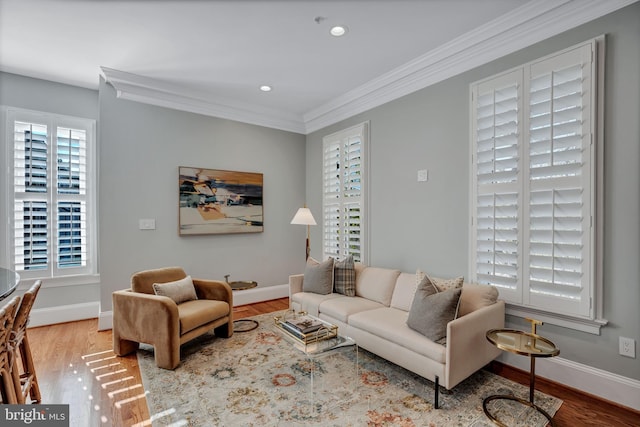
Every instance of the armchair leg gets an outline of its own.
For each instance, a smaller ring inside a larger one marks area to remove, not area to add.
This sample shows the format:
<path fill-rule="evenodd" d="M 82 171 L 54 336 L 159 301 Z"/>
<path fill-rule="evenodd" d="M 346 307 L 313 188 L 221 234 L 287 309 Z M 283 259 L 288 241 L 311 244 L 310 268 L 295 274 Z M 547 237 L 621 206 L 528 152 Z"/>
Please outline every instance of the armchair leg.
<path fill-rule="evenodd" d="M 139 347 L 139 343 L 135 341 L 126 340 L 118 337 L 114 336 L 114 353 L 119 356 L 123 356 L 131 353 L 137 351 Z"/>
<path fill-rule="evenodd" d="M 228 338 L 230 338 L 233 334 L 233 323 L 234 322 L 230 321 L 229 322 L 214 329 L 215 335 L 219 337 Z"/>
<path fill-rule="evenodd" d="M 177 345 L 166 348 L 160 348 L 160 345 L 154 345 L 154 355 L 155 361 L 157 366 L 164 369 L 173 370 L 180 364 L 180 347 L 179 342 Z"/>

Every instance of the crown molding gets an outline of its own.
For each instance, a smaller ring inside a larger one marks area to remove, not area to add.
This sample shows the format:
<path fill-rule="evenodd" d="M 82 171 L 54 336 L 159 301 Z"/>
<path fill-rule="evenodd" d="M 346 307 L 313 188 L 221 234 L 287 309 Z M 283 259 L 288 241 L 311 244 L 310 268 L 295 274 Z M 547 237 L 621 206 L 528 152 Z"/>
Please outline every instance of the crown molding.
<path fill-rule="evenodd" d="M 308 134 L 452 77 L 583 24 L 634 3 L 639 0 L 537 0 L 526 3 L 522 6 L 461 36 L 302 115 L 252 105 L 233 100 L 210 99 L 199 93 L 158 80 L 101 66 L 103 78 L 114 87 L 118 98 L 273 128 L 303 134 Z"/>
<path fill-rule="evenodd" d="M 530 2 L 411 61 L 379 77 L 374 79 L 318 108 L 304 114 L 306 133 L 310 133 L 462 73 L 605 15 L 633 3 L 639 0 L 545 0 Z"/>
<path fill-rule="evenodd" d="M 226 100 L 209 100 L 184 88 L 170 85 L 162 81 L 106 67 L 101 67 L 101 73 L 107 83 L 114 87 L 118 98 L 184 111 L 242 122 L 266 127 L 304 134 L 305 127 L 301 117 L 276 110 L 241 103 L 236 101 Z"/>

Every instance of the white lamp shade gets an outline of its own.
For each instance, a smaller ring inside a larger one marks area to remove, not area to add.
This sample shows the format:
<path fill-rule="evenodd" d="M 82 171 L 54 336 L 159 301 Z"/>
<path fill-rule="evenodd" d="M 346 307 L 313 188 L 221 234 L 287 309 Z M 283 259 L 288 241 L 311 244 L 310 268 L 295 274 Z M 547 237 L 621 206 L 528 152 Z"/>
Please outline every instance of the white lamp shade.
<path fill-rule="evenodd" d="M 299 208 L 295 215 L 291 221 L 291 224 L 304 225 L 317 225 L 317 224 L 309 208 L 302 207 L 304 208 Z"/>

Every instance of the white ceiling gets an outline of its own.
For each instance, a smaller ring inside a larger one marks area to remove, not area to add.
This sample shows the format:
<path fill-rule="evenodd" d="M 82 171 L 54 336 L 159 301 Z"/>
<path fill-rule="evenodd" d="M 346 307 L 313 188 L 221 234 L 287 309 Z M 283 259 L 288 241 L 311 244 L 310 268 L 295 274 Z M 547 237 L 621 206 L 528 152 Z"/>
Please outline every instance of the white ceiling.
<path fill-rule="evenodd" d="M 0 70 L 8 72 L 95 89 L 102 74 L 116 89 L 119 97 L 299 132 L 306 133 L 538 41 L 636 1 L 632 0 L 337 0 L 263 0 L 0 0 Z M 348 34 L 338 39 L 329 35 L 329 28 L 336 24 L 348 25 Z M 262 83 L 274 86 L 269 94 L 258 90 Z"/>

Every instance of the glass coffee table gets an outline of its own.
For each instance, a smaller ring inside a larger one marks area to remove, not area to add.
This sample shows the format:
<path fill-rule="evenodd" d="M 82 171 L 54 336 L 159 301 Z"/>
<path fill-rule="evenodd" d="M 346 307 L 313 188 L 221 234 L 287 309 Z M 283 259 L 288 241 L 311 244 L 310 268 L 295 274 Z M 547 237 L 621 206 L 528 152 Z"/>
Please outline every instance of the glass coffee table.
<path fill-rule="evenodd" d="M 494 400 L 511 400 L 524 404 L 533 408 L 546 417 L 552 427 L 554 425 L 551 416 L 544 410 L 534 403 L 535 381 L 535 362 L 536 358 L 557 356 L 560 351 L 553 342 L 541 336 L 536 333 L 536 326 L 542 324 L 542 322 L 534 319 L 525 319 L 531 322 L 532 328 L 530 333 L 518 330 L 510 329 L 494 329 L 490 330 L 485 334 L 488 341 L 500 349 L 506 351 L 516 354 L 530 357 L 530 378 L 529 401 L 510 395 L 492 395 L 484 399 L 483 404 L 483 410 L 487 417 L 489 418 L 497 425 L 507 427 L 502 423 L 494 416 L 490 412 L 487 407 L 488 403 Z"/>
<path fill-rule="evenodd" d="M 292 310 L 288 310 L 274 317 L 274 324 L 284 338 L 299 350 L 308 355 L 316 355 L 320 354 L 344 347 L 356 347 L 357 354 L 357 345 L 354 339 L 339 334 L 337 326 L 318 318 L 308 315 L 304 312 L 297 313 Z M 307 316 L 320 323 L 322 327 L 312 333 L 306 334 L 295 334 L 282 325 L 286 320 L 301 315 Z"/>
<path fill-rule="evenodd" d="M 288 316 L 301 314 L 288 310 L 275 316 L 273 327 L 279 334 L 300 356 L 300 362 L 297 366 L 304 366 L 305 373 L 303 377 L 309 381 L 306 393 L 300 396 L 301 400 L 299 404 L 307 407 L 308 412 L 316 414 L 319 419 L 336 413 L 332 409 L 341 404 L 341 400 L 337 399 L 341 394 L 351 396 L 358 392 L 359 374 L 359 350 L 356 341 L 352 338 L 339 334 L 336 326 L 315 317 L 310 316 L 324 325 L 325 329 L 315 336 L 300 337 L 291 333 L 280 324 Z M 340 375 L 339 388 L 335 388 L 336 381 L 328 382 L 327 377 Z M 345 366 L 353 366 L 353 369 L 344 369 Z M 336 370 L 337 366 L 341 365 L 342 369 Z M 298 359 L 294 355 L 291 360 Z"/>

